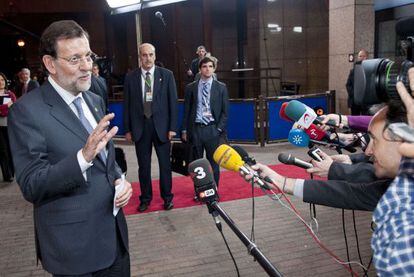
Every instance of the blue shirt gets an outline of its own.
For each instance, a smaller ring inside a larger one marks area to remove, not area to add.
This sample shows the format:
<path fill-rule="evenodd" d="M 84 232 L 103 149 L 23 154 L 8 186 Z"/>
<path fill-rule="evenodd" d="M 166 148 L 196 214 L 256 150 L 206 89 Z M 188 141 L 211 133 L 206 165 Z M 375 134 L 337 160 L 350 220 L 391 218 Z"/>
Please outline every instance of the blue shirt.
<path fill-rule="evenodd" d="M 213 79 L 211 76 L 208 80 L 204 80 L 200 79 L 198 83 L 198 96 L 196 116 L 196 120 L 194 120 L 198 123 L 202 123 L 203 111 L 203 89 L 204 83 L 207 83 L 208 97 L 207 101 L 208 105 L 207 107 L 207 111 L 211 114 L 210 102 L 211 90 Z M 209 121 L 212 122 L 214 121 L 214 118 L 211 116 Z"/>
<path fill-rule="evenodd" d="M 401 162 L 398 175 L 380 200 L 373 214 L 373 220 L 377 225 L 372 238 L 371 245 L 374 252 L 373 261 L 379 276 L 414 276 L 414 174 L 414 159 L 407 158 L 403 158 Z"/>

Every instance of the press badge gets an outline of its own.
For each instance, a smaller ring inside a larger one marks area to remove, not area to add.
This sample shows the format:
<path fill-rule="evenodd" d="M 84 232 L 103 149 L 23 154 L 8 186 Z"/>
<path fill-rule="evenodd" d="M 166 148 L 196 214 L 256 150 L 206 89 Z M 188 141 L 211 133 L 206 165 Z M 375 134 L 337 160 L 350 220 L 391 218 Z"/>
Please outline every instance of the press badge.
<path fill-rule="evenodd" d="M 152 102 L 152 97 L 153 95 L 151 91 L 147 92 L 146 93 L 146 101 L 148 102 Z"/>

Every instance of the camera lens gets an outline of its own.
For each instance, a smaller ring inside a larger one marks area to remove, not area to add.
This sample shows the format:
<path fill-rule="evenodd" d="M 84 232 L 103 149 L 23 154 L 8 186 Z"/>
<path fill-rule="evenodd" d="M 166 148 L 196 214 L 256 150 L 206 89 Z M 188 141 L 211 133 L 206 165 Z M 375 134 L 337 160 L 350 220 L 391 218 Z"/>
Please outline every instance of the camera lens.
<path fill-rule="evenodd" d="M 371 59 L 369 60 L 365 60 L 361 63 L 355 65 L 354 86 L 354 99 L 356 104 L 363 106 L 386 102 L 393 99 L 399 100 L 399 96 L 395 86 L 398 81 L 402 81 L 409 92 L 408 73 L 409 68 L 413 67 L 413 63 L 407 59 L 400 64 L 388 59 Z"/>

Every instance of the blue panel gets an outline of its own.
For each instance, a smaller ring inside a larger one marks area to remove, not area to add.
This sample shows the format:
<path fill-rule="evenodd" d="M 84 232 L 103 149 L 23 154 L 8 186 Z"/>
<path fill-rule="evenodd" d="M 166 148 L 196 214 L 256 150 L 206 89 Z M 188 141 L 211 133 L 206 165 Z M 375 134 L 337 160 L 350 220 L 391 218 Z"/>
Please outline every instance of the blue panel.
<path fill-rule="evenodd" d="M 245 102 L 230 102 L 229 109 L 229 115 L 227 127 L 228 127 L 228 140 L 247 141 L 256 141 L 255 130 L 255 102 L 253 101 Z"/>
<path fill-rule="evenodd" d="M 268 118 L 269 125 L 268 128 L 268 134 L 269 132 L 268 140 L 276 140 L 287 139 L 290 130 L 293 124 L 292 122 L 288 122 L 283 119 L 279 118 L 279 112 L 281 105 L 285 102 L 289 102 L 291 99 L 285 99 L 281 100 L 269 100 L 268 103 Z M 319 97 L 300 98 L 295 99 L 303 103 L 312 108 L 322 108 L 326 114 L 327 110 L 327 100 L 326 96 L 321 96 Z"/>
<path fill-rule="evenodd" d="M 123 121 L 123 102 L 119 102 L 117 103 L 110 103 L 108 108 L 110 112 L 115 113 L 115 117 L 111 122 L 111 127 L 114 126 L 118 126 L 119 129 L 117 135 L 124 135 L 125 133 L 125 131 Z"/>

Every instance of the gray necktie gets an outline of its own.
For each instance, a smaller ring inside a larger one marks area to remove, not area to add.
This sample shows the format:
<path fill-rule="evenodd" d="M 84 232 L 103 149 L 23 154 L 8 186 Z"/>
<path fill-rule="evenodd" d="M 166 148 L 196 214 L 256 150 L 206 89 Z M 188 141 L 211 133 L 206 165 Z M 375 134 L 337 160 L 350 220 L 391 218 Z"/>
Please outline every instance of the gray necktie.
<path fill-rule="evenodd" d="M 79 119 L 89 134 L 91 134 L 93 130 L 93 128 L 90 123 L 85 116 L 84 113 L 82 106 L 82 99 L 81 97 L 77 97 L 73 102 L 73 103 L 75 106 L 78 113 Z M 106 156 L 104 150 L 102 150 L 99 154 L 103 162 L 106 164 Z"/>
<path fill-rule="evenodd" d="M 152 96 L 153 94 L 151 91 L 151 74 L 150 72 L 146 72 L 145 82 L 144 91 L 144 114 L 146 118 L 150 118 L 152 115 L 152 106 L 151 108 L 152 100 L 153 100 L 151 95 L 151 101 L 147 101 L 150 99 L 147 99 L 147 93 L 151 92 Z"/>
<path fill-rule="evenodd" d="M 208 111 L 210 108 L 209 99 L 208 82 L 203 82 L 202 85 L 202 106 L 204 111 Z M 208 125 L 210 122 L 210 117 L 206 116 L 203 112 L 202 118 L 202 122 L 203 124 Z"/>

